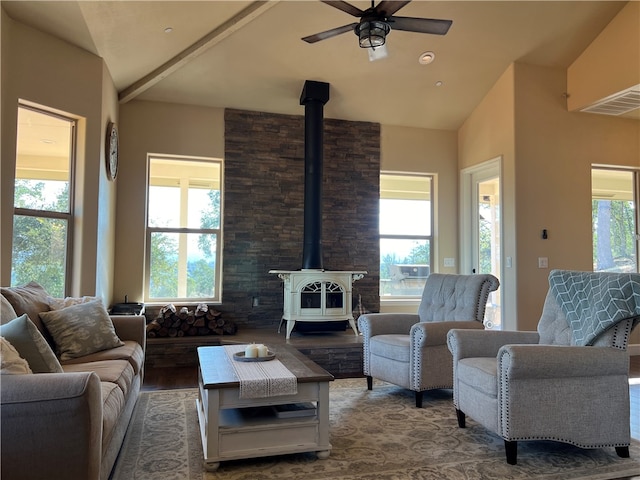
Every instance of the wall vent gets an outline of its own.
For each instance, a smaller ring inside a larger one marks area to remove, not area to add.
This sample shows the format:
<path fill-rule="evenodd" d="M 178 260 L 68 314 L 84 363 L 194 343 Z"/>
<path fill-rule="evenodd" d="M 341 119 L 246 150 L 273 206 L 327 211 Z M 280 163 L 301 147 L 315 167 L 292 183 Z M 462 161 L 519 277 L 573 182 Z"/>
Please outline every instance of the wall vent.
<path fill-rule="evenodd" d="M 625 114 L 640 107 L 640 84 L 609 96 L 583 109 L 580 111 L 585 112 L 616 116 Z"/>

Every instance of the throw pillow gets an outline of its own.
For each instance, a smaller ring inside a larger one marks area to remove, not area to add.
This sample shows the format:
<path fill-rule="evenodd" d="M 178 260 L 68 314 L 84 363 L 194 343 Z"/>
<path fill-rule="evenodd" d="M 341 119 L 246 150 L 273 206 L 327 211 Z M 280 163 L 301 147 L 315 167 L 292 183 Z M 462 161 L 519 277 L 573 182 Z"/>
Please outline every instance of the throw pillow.
<path fill-rule="evenodd" d="M 33 373 L 29 367 L 28 362 L 20 356 L 15 347 L 3 337 L 0 337 L 0 374 L 29 374 Z"/>
<path fill-rule="evenodd" d="M 5 323 L 17 317 L 17 315 L 11 304 L 9 302 L 4 296 L 5 295 L 0 294 L 0 324 Z"/>
<path fill-rule="evenodd" d="M 17 317 L 26 313 L 30 319 L 43 334 L 47 335 L 40 321 L 39 313 L 50 309 L 47 301 L 48 293 L 41 285 L 35 282 L 31 282 L 25 285 L 13 287 L 2 287 L 0 290 L 3 296 L 7 299 L 14 309 Z"/>
<path fill-rule="evenodd" d="M 115 333 L 115 329 L 107 311 L 100 300 L 97 300 L 47 312 L 40 313 L 40 317 L 53 338 L 60 360 L 63 361 L 91 354 L 100 351 L 125 345 Z"/>
<path fill-rule="evenodd" d="M 47 300 L 51 310 L 57 310 L 71 306 L 101 299 L 100 297 L 90 296 L 76 297 L 56 298 L 48 296 Z"/>
<path fill-rule="evenodd" d="M 2 336 L 13 345 L 23 359 L 27 361 L 33 373 L 62 373 L 63 369 L 51 348 L 37 328 L 31 321 L 26 314 L 25 314 L 5 324 L 0 326 L 0 336 Z"/>

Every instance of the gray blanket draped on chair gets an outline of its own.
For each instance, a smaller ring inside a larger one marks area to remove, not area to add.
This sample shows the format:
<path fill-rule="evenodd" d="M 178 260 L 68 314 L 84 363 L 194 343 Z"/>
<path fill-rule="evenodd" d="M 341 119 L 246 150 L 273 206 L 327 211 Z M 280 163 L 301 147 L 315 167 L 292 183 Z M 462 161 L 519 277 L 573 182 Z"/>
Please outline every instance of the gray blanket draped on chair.
<path fill-rule="evenodd" d="M 598 336 L 622 320 L 635 317 L 634 325 L 640 321 L 640 274 L 630 273 L 625 275 L 587 272 L 553 270 L 550 274 L 549 279 L 550 288 L 558 304 L 562 309 L 571 328 L 575 345 L 585 346 L 592 345 Z"/>

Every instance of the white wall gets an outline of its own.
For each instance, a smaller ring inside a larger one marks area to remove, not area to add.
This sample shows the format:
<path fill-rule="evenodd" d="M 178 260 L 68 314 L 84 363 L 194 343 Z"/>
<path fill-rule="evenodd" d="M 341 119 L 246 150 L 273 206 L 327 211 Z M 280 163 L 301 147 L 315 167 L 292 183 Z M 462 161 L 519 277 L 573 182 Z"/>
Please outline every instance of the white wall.
<path fill-rule="evenodd" d="M 584 52 L 578 57 L 568 69 L 567 74 L 568 110 L 576 111 L 597 101 L 633 86 L 640 85 L 640 1 L 630 1 L 609 24 Z"/>
<path fill-rule="evenodd" d="M 147 153 L 224 158 L 224 109 L 142 101 L 133 101 L 120 106 L 120 145 L 121 155 L 117 181 L 115 271 L 114 302 L 123 302 L 126 294 L 131 302 L 143 301 L 145 240 L 147 163 Z"/>
<path fill-rule="evenodd" d="M 548 287 L 547 277 L 551 268 L 592 271 L 591 167 L 594 163 L 640 168 L 640 122 L 631 119 L 568 111 L 563 94 L 566 83 L 566 72 L 562 69 L 516 64 L 515 73 L 516 110 L 515 117 L 516 139 L 516 216 L 518 276 L 518 326 L 524 329 L 535 329 Z M 549 269 L 538 269 L 537 257 L 549 258 Z M 549 239 L 543 240 L 540 234 L 543 228 L 548 230 Z"/>
<path fill-rule="evenodd" d="M 104 185 L 104 127 L 106 117 L 115 115 L 117 104 L 114 86 L 105 71 L 102 59 L 76 47 L 12 20 L 2 10 L 2 43 L 1 136 L 4 140 L 0 146 L 2 160 L 0 168 L 3 200 L 0 209 L 0 219 L 2 226 L 0 254 L 0 281 L 2 285 L 10 285 L 12 222 L 13 204 L 4 200 L 13 198 L 15 169 L 18 101 L 26 101 L 78 119 L 78 144 L 76 164 L 76 200 L 73 255 L 75 260 L 71 295 L 108 295 L 111 285 L 113 239 L 107 233 L 113 230 L 113 218 L 109 209 L 115 190 Z M 100 234 L 100 251 L 98 239 Z"/>

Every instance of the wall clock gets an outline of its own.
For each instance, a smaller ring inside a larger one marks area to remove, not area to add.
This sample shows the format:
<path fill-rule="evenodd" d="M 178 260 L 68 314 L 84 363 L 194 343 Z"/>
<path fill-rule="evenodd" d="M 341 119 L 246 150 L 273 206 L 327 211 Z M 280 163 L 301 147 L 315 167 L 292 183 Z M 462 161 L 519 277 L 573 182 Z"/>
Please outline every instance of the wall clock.
<path fill-rule="evenodd" d="M 116 124 L 110 121 L 107 128 L 105 147 L 106 151 L 106 165 L 107 175 L 110 180 L 115 180 L 118 168 L 118 132 Z"/>

